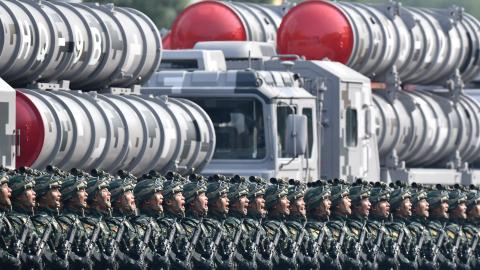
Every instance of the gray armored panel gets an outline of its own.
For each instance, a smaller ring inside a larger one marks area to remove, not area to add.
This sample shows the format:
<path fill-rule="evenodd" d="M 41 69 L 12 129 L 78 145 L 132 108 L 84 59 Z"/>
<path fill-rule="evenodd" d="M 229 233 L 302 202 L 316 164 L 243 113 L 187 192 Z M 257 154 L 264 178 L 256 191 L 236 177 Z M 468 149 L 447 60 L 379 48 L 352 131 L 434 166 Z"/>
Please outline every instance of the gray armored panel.
<path fill-rule="evenodd" d="M 159 33 L 152 21 L 142 13 L 129 8 L 121 8 L 110 5 L 86 4 L 73 4 L 55 1 L 38 3 L 38 1 L 8 1 L 0 1 L 0 12 L 4 31 L 1 47 L 0 74 L 8 83 L 20 87 L 37 82 L 54 82 L 60 80 L 70 80 L 73 87 L 88 90 L 112 86 L 127 87 L 145 82 L 158 67 L 161 55 L 161 42 Z"/>
<path fill-rule="evenodd" d="M 225 57 L 222 51 L 216 50 L 164 50 L 161 63 L 158 71 L 169 70 L 188 70 L 192 71 L 194 70 L 217 71 L 226 71 Z"/>
<path fill-rule="evenodd" d="M 289 72 L 281 72 L 242 70 L 240 71 L 195 71 L 191 72 L 183 71 L 164 71 L 156 73 L 151 79 L 141 90 L 142 94 L 157 96 L 166 95 L 173 97 L 180 97 L 191 100 L 204 110 L 213 123 L 216 139 L 216 148 L 211 162 L 201 171 L 205 174 L 212 174 L 219 173 L 227 175 L 260 175 L 264 177 L 283 177 L 311 180 L 318 178 L 317 162 L 318 148 L 316 141 L 317 131 L 313 128 L 316 121 L 314 97 L 304 89 L 299 87 L 298 79 Z M 289 156 L 286 152 L 286 138 L 283 134 L 288 112 L 307 115 L 310 127 L 309 132 L 310 144 L 306 155 L 296 156 Z"/>
<path fill-rule="evenodd" d="M 15 112 L 16 114 L 15 90 L 4 81 L 0 78 L 0 148 L 0 165 L 7 168 L 14 169 L 16 164 L 15 165 L 16 148 L 15 150 L 16 142 L 16 136 L 21 134 L 17 134 Z"/>

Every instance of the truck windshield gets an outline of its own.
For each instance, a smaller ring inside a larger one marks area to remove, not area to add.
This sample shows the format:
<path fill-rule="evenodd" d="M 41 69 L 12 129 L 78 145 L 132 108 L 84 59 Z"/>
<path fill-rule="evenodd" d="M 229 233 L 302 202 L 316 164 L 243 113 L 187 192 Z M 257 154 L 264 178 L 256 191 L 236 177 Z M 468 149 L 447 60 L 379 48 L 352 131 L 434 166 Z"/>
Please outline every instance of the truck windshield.
<path fill-rule="evenodd" d="M 264 125 L 262 105 L 258 100 L 251 98 L 213 98 L 209 97 L 200 99 L 196 98 L 188 98 L 203 108 L 210 117 L 214 125 L 216 136 L 216 147 L 213 159 L 262 159 L 266 156 L 265 144 Z"/>

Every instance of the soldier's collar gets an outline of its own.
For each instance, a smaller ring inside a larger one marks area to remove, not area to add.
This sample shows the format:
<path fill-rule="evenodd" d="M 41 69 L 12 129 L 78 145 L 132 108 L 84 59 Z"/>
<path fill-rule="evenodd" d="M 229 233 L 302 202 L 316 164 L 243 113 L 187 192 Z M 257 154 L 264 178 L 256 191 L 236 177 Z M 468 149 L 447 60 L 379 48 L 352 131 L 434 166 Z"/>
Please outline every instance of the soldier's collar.
<path fill-rule="evenodd" d="M 202 218 L 206 216 L 205 214 L 200 214 L 196 212 L 192 211 L 188 211 L 187 209 L 186 216 L 191 218 L 198 219 Z"/>
<path fill-rule="evenodd" d="M 228 217 L 229 216 L 241 219 L 245 218 L 246 216 L 242 213 L 238 211 L 229 211 Z"/>
<path fill-rule="evenodd" d="M 164 217 L 174 218 L 177 219 L 175 218 L 179 218 L 181 219 L 185 217 L 185 212 L 179 212 L 175 213 L 168 210 L 169 209 L 163 209 L 165 210 L 164 215 Z"/>
<path fill-rule="evenodd" d="M 38 211 L 36 212 L 41 213 L 42 213 L 47 215 L 57 217 L 59 214 L 59 209 L 57 208 L 53 209 L 46 207 L 40 207 L 40 205 L 37 209 Z"/>
<path fill-rule="evenodd" d="M 214 219 L 221 220 L 225 220 L 227 218 L 227 214 L 225 213 L 220 213 L 212 211 L 209 211 L 207 216 L 212 218 Z"/>
<path fill-rule="evenodd" d="M 33 216 L 35 213 L 33 206 L 32 208 L 24 209 L 26 208 L 17 207 L 13 206 L 13 211 L 17 213 L 28 215 L 29 215 Z"/>
<path fill-rule="evenodd" d="M 278 214 L 276 215 L 270 215 L 268 216 L 268 220 L 274 220 L 282 222 L 286 220 L 286 215 L 282 214 Z"/>
<path fill-rule="evenodd" d="M 150 209 L 146 208 L 147 209 L 139 209 L 139 211 L 140 213 L 149 217 L 156 218 L 160 218 L 164 216 L 163 213 L 163 212 L 154 211 Z"/>
<path fill-rule="evenodd" d="M 332 218 L 336 220 L 345 221 L 349 218 L 348 217 L 347 215 L 338 215 L 334 213 L 333 212 Z"/>
<path fill-rule="evenodd" d="M 296 221 L 303 222 L 307 220 L 306 216 L 305 216 L 298 214 L 299 215 L 295 214 L 294 215 L 290 214 L 289 216 L 286 216 L 286 219 L 290 221 Z"/>
<path fill-rule="evenodd" d="M 11 205 L 9 206 L 0 205 L 0 212 L 3 212 L 8 213 L 12 212 L 12 207 Z"/>

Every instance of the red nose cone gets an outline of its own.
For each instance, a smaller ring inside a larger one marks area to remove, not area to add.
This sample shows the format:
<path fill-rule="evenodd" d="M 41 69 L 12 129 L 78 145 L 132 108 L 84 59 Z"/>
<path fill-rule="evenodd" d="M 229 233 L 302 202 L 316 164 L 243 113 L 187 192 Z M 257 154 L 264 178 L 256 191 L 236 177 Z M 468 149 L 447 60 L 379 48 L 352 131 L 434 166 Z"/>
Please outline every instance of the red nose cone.
<path fill-rule="evenodd" d="M 323 1 L 306 1 L 291 9 L 284 17 L 278 32 L 277 41 L 278 52 L 281 54 L 296 54 L 301 56 L 305 56 L 308 60 L 321 60 L 325 58 L 346 64 L 352 54 L 354 39 L 352 28 L 349 21 L 343 12 L 334 4 Z"/>
<path fill-rule="evenodd" d="M 211 1 L 202 1 L 186 8 L 182 13 L 178 15 L 173 24 L 170 36 L 172 49 L 188 49 L 193 48 L 196 43 L 200 41 L 243 41 L 247 39 L 247 35 L 241 18 L 230 8 L 221 2 Z"/>
<path fill-rule="evenodd" d="M 18 153 L 17 151 L 16 164 L 17 168 L 24 166 L 31 166 L 35 161 L 41 152 L 44 141 L 44 126 L 43 121 L 39 112 L 35 105 L 32 102 L 26 95 L 16 90 L 16 126 L 17 130 L 20 130 L 20 148 Z"/>

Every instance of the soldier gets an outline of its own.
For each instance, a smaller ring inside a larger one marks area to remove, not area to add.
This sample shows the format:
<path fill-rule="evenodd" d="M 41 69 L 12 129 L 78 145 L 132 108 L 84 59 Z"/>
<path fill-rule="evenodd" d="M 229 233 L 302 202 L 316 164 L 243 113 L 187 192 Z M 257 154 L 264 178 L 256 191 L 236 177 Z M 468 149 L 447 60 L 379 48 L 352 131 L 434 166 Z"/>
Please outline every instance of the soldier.
<path fill-rule="evenodd" d="M 244 178 L 237 175 L 231 179 L 228 194 L 228 198 L 230 203 L 229 214 L 224 225 L 228 233 L 226 234 L 227 241 L 223 242 L 228 245 L 221 247 L 222 260 L 224 261 L 224 265 L 231 266 L 228 268 L 236 268 L 240 269 L 251 268 L 256 268 L 255 261 L 250 259 L 247 254 L 247 244 L 251 245 L 248 240 L 248 235 L 246 227 L 244 224 L 248 209 L 249 204 L 249 200 L 247 197 L 249 191 L 247 182 Z"/>
<path fill-rule="evenodd" d="M 247 269 L 271 269 L 273 266 L 269 257 L 271 253 L 268 249 L 269 244 L 265 241 L 266 233 L 262 225 L 262 222 L 266 216 L 265 200 L 266 182 L 264 179 L 252 176 L 249 178 L 250 182 L 248 185 L 248 193 L 247 197 L 249 201 L 247 213 L 247 216 L 244 222 L 247 236 L 248 237 L 244 246 L 241 250 L 247 260 L 251 262 L 250 266 L 242 265 Z"/>
<path fill-rule="evenodd" d="M 154 266 L 159 269 L 166 269 L 170 268 L 170 262 L 167 255 L 166 257 L 164 253 L 159 254 L 156 252 L 161 244 L 160 243 L 167 240 L 165 236 L 165 228 L 161 228 L 157 220 L 163 216 L 163 183 L 164 179 L 155 177 L 147 176 L 137 183 L 134 190 L 134 194 L 140 214 L 132 219 L 132 221 L 136 231 L 141 238 L 137 238 L 136 253 L 136 258 L 141 266 L 142 264 L 147 268 Z M 153 250 L 149 248 L 153 246 Z"/>
<path fill-rule="evenodd" d="M 184 185 L 183 193 L 185 197 L 186 209 L 186 216 L 182 221 L 182 227 L 186 234 L 186 238 L 189 241 L 184 243 L 185 254 L 185 258 L 182 262 L 185 268 L 191 268 L 210 267 L 202 256 L 204 247 L 198 242 L 206 233 L 206 229 L 203 223 L 203 218 L 208 214 L 208 199 L 205 193 L 207 189 L 205 181 L 202 177 L 194 175 L 190 177 L 190 181 Z"/>
<path fill-rule="evenodd" d="M 205 193 L 208 199 L 208 214 L 206 218 L 204 218 L 203 222 L 207 230 L 201 242 L 203 252 L 202 256 L 205 261 L 204 264 L 210 268 L 229 268 L 231 267 L 225 259 L 218 253 L 220 245 L 226 246 L 227 238 L 227 233 L 224 225 L 229 209 L 229 201 L 228 196 L 229 186 L 224 176 L 214 175 L 208 179 L 207 188 Z"/>
<path fill-rule="evenodd" d="M 134 244 L 141 240 L 130 220 L 132 218 L 136 215 L 136 205 L 133 190 L 135 188 L 135 184 L 132 179 L 128 178 L 122 179 L 118 178 L 112 181 L 111 181 L 108 188 L 111 194 L 112 207 L 113 211 L 111 216 L 106 218 L 106 223 L 109 227 L 109 230 L 114 233 L 114 238 L 111 238 L 111 244 L 108 249 L 111 257 L 118 259 L 119 267 L 121 269 L 145 269 L 145 265 L 136 260 L 137 255 L 137 250 Z"/>
<path fill-rule="evenodd" d="M 332 197 L 332 208 L 331 221 L 326 224 L 332 233 L 335 243 L 330 248 L 329 255 L 336 264 L 340 264 L 343 269 L 360 269 L 361 267 L 359 261 L 348 256 L 347 252 L 351 243 L 355 242 L 350 231 L 347 226 L 348 217 L 351 215 L 351 200 L 349 197 L 349 187 L 340 181 L 336 180 L 333 184 L 331 191 Z"/>
<path fill-rule="evenodd" d="M 30 217 L 34 212 L 34 207 L 36 203 L 36 194 L 33 189 L 35 186 L 35 182 L 32 176 L 24 174 L 20 174 L 11 177 L 9 181 L 9 186 L 12 191 L 12 205 L 13 211 L 7 214 L 7 218 L 13 228 L 14 235 L 16 235 L 15 243 L 10 253 L 20 259 L 22 263 L 22 269 L 43 269 L 44 265 L 41 257 L 32 253 L 33 247 L 38 237 L 35 231 L 34 225 L 31 221 Z"/>
<path fill-rule="evenodd" d="M 466 194 L 462 192 L 457 185 L 455 189 L 449 192 L 449 221 L 447 222 L 446 231 L 448 238 L 446 250 L 449 254 L 448 257 L 452 263 L 456 264 L 457 269 L 470 269 L 467 261 L 467 257 L 463 256 L 468 247 L 468 241 L 463 231 L 463 225 L 467 218 L 467 209 L 466 202 L 467 198 Z"/>
<path fill-rule="evenodd" d="M 61 214 L 57 219 L 63 230 L 63 234 L 67 236 L 64 243 L 64 255 L 68 256 L 70 264 L 69 264 L 72 269 L 93 269 L 93 262 L 90 258 L 85 256 L 86 252 L 84 244 L 88 241 L 89 236 L 83 222 L 79 219 L 85 217 L 85 210 L 87 206 L 87 201 L 88 195 L 86 191 L 87 183 L 84 177 L 71 176 L 64 181 L 61 188 L 63 210 Z"/>
<path fill-rule="evenodd" d="M 420 186 L 416 184 L 412 184 L 412 195 L 411 199 L 412 205 L 412 216 L 408 223 L 408 228 L 412 235 L 412 239 L 417 239 L 414 241 L 412 241 L 413 247 L 413 253 L 411 257 L 416 261 L 420 269 L 438 269 L 438 265 L 437 265 L 432 261 L 427 259 L 424 249 L 433 241 L 430 239 L 429 234 L 425 232 L 426 228 L 427 220 L 429 216 L 429 204 L 427 200 L 427 192 Z"/>
<path fill-rule="evenodd" d="M 402 185 L 398 185 L 391 193 L 390 198 L 390 204 L 393 218 L 392 222 L 388 223 L 387 226 L 389 233 L 390 240 L 387 246 L 387 253 L 394 259 L 394 263 L 398 263 L 401 269 L 407 268 L 414 269 L 418 268 L 417 262 L 412 258 L 407 256 L 410 251 L 409 249 L 416 240 L 406 226 L 412 214 L 411 193 L 409 189 Z"/>
<path fill-rule="evenodd" d="M 293 247 L 287 250 L 281 252 L 286 255 L 292 263 L 295 263 L 295 267 L 304 268 L 311 262 L 305 256 L 306 251 L 305 240 L 307 240 L 305 226 L 307 221 L 305 201 L 304 202 L 304 197 L 306 190 L 306 185 L 302 184 L 298 181 L 291 180 L 289 185 L 287 198 L 290 202 L 290 215 L 287 216 L 285 224 L 289 232 L 291 238 L 294 239 Z"/>
<path fill-rule="evenodd" d="M 285 224 L 286 219 L 290 213 L 290 202 L 288 199 L 288 183 L 284 182 L 280 179 L 271 178 L 271 184 L 267 187 L 265 195 L 266 206 L 268 210 L 268 219 L 264 222 L 264 226 L 266 233 L 266 237 L 271 243 L 268 249 L 272 254 L 271 258 L 274 268 L 292 269 L 297 267 L 297 263 L 287 256 L 284 252 L 293 249 L 295 239 L 291 237 L 290 233 Z"/>
<path fill-rule="evenodd" d="M 7 214 L 11 212 L 12 207 L 11 200 L 11 194 L 12 190 L 8 187 L 9 177 L 6 172 L 0 170 L 0 233 L 1 237 L 0 246 L 0 268 L 7 269 L 19 269 L 21 265 L 20 259 L 8 252 L 9 248 L 14 245 L 14 242 L 17 237 L 10 222 L 6 217 Z"/>
<path fill-rule="evenodd" d="M 471 189 L 467 194 L 467 215 L 468 217 L 464 227 L 464 231 L 466 236 L 468 240 L 468 249 L 464 254 L 471 269 L 478 269 L 480 266 L 480 250 L 478 247 L 478 243 L 480 235 L 480 193 L 476 190 L 471 188 Z"/>
<path fill-rule="evenodd" d="M 305 269 L 316 269 L 320 268 L 335 269 L 341 269 L 341 266 L 331 259 L 328 255 L 328 247 L 332 244 L 333 238 L 332 233 L 326 225 L 329 220 L 331 204 L 331 193 L 330 188 L 324 181 L 317 181 L 308 188 L 305 194 L 304 199 L 306 207 L 308 221 L 305 227 L 307 234 L 307 253 L 304 265 Z"/>
<path fill-rule="evenodd" d="M 167 179 L 163 182 L 164 189 L 163 193 L 164 199 L 163 203 L 164 209 L 164 218 L 159 219 L 159 223 L 164 233 L 165 240 L 159 244 L 161 245 L 157 250 L 158 256 L 162 256 L 169 261 L 172 268 L 175 269 L 184 269 L 189 267 L 184 262 L 188 254 L 185 246 L 189 240 L 180 222 L 185 216 L 185 199 L 182 193 L 183 189 L 183 183 L 184 179 L 179 177 L 175 178 L 172 172 L 166 175 Z"/>
<path fill-rule="evenodd" d="M 84 225 L 89 236 L 87 248 L 88 256 L 91 256 L 94 263 L 94 269 L 118 269 L 118 264 L 114 257 L 112 256 L 110 247 L 111 245 L 111 241 L 115 236 L 109 229 L 105 221 L 105 219 L 111 215 L 111 195 L 108 189 L 110 179 L 108 175 L 94 171 L 92 171 L 95 176 L 91 177 L 87 182 L 87 186 L 86 190 L 89 195 L 87 201 L 89 207 L 85 217 L 80 217 L 80 219 Z"/>
<path fill-rule="evenodd" d="M 425 256 L 433 263 L 438 265 L 440 269 L 454 269 L 456 265 L 447 258 L 446 250 L 442 247 L 447 245 L 448 238 L 445 234 L 445 229 L 448 218 L 448 210 L 449 206 L 448 204 L 449 196 L 447 191 L 443 190 L 443 187 L 438 185 L 436 189 L 432 190 L 427 193 L 427 200 L 429 204 L 429 220 L 427 223 L 427 230 L 428 236 L 431 240 L 428 244 L 426 250 L 431 251 Z"/>
<path fill-rule="evenodd" d="M 358 261 L 367 269 L 377 268 L 368 259 L 367 255 L 364 252 L 364 246 L 366 246 L 367 236 L 367 229 L 366 227 L 371 206 L 369 199 L 370 193 L 370 188 L 359 179 L 349 190 L 349 196 L 352 202 L 352 213 L 347 224 L 351 233 L 353 241 L 350 246 L 355 248 L 350 248 L 350 252 L 349 256 L 356 259 Z"/>
<path fill-rule="evenodd" d="M 385 225 L 387 222 L 390 215 L 390 189 L 385 185 L 377 181 L 370 192 L 370 201 L 372 205 L 367 224 L 368 238 L 369 238 L 368 245 L 368 258 L 370 262 L 378 264 L 378 269 L 394 269 L 398 268 L 394 261 L 386 253 L 386 243 L 390 242 L 388 232 Z"/>

